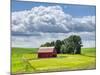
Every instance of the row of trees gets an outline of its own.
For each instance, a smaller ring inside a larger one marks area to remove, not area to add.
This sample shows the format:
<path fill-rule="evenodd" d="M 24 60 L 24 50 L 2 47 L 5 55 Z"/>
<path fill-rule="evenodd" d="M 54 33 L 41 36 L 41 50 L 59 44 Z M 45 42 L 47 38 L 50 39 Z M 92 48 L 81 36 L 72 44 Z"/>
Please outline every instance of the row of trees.
<path fill-rule="evenodd" d="M 57 51 L 57 53 L 61 53 L 66 54 L 66 53 L 73 54 L 81 54 L 81 50 L 82 44 L 81 37 L 76 35 L 73 35 L 69 36 L 70 37 L 63 39 L 65 40 L 58 40 L 50 42 L 46 42 L 45 44 L 41 45 L 41 47 L 47 47 L 54 46 Z"/>

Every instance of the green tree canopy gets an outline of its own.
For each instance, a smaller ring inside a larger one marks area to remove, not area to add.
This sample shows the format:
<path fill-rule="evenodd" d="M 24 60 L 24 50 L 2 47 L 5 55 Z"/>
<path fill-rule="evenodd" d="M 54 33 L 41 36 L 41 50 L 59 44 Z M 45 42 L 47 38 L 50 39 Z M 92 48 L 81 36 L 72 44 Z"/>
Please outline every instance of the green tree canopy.
<path fill-rule="evenodd" d="M 65 47 L 66 45 L 66 51 L 67 49 L 68 53 L 79 54 L 81 54 L 81 45 L 82 47 L 81 37 L 77 35 L 72 35 L 67 38 L 63 40 L 64 42 Z"/>
<path fill-rule="evenodd" d="M 60 53 L 61 45 L 62 45 L 62 41 L 58 40 L 56 40 L 55 44 L 55 48 L 57 51 L 57 53 Z"/>

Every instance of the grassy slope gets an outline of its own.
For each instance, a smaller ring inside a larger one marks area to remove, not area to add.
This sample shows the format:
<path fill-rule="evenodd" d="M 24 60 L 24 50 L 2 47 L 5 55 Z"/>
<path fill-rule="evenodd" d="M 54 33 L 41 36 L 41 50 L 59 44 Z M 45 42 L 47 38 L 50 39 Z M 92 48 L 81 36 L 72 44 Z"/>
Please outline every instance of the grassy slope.
<path fill-rule="evenodd" d="M 91 69 L 95 68 L 95 48 L 83 48 L 82 51 L 82 55 L 75 55 L 63 54 L 59 54 L 57 58 L 41 59 L 37 59 L 37 55 L 36 53 L 38 49 L 36 48 L 12 48 L 12 72 L 15 73 L 20 73 L 24 72 L 23 73 L 27 72 L 29 73 L 33 72 L 31 73 L 36 72 L 54 71 L 65 70 L 70 70 L 85 69 Z M 27 67 L 27 62 L 24 60 L 28 59 L 28 61 L 31 65 L 32 66 L 28 65 Z M 26 69 L 24 68 L 29 67 Z"/>
<path fill-rule="evenodd" d="M 23 59 L 25 59 L 23 58 L 27 56 L 29 58 L 34 58 L 32 57 L 36 58 L 36 54 L 33 54 L 37 52 L 37 48 L 12 48 L 12 65 L 11 63 L 12 67 L 12 72 L 16 72 L 23 71 L 25 69 L 25 65 Z"/>
<path fill-rule="evenodd" d="M 92 56 L 90 57 L 95 56 L 96 56 L 96 48 L 82 48 L 82 53 L 83 55 Z"/>

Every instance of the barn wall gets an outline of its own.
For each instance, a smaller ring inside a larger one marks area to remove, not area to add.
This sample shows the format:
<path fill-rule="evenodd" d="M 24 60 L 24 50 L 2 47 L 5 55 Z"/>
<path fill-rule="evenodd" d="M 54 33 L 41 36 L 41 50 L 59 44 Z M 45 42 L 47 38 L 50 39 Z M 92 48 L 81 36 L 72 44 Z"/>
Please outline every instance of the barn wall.
<path fill-rule="evenodd" d="M 46 58 L 55 57 L 58 56 L 54 53 L 38 53 L 38 58 Z"/>

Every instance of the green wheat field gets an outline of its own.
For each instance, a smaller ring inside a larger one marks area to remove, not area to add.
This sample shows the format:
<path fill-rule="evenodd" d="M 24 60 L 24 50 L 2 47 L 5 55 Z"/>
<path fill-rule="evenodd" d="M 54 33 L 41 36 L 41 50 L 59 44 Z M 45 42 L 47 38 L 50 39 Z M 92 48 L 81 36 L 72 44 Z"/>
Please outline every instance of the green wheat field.
<path fill-rule="evenodd" d="M 74 54 L 57 54 L 57 57 L 55 58 L 37 58 L 37 52 L 38 48 L 12 48 L 12 53 L 11 66 L 11 70 L 12 74 L 27 73 L 32 73 L 47 72 L 60 71 L 81 70 L 95 69 L 96 67 L 96 48 L 83 48 L 82 47 L 80 56 L 79 54 L 72 55 Z"/>

